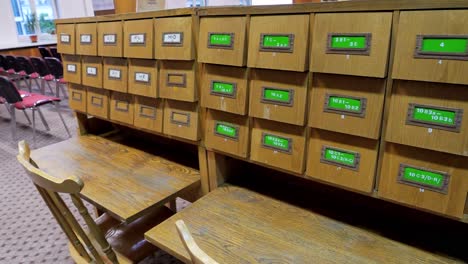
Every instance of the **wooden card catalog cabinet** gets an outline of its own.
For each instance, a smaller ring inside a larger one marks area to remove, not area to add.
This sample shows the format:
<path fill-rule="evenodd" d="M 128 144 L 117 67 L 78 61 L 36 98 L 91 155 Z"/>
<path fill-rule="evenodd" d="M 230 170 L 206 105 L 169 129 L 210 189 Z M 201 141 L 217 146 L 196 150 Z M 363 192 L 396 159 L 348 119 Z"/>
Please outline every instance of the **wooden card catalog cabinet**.
<path fill-rule="evenodd" d="M 160 65 L 159 86 L 159 97 L 164 98 L 183 101 L 194 102 L 198 100 L 197 86 L 196 85 L 198 76 L 196 76 L 197 72 L 196 73 L 197 64 L 192 61 L 161 61 Z"/>
<path fill-rule="evenodd" d="M 163 117 L 163 103 L 161 99 L 158 99 L 140 96 L 134 96 L 134 126 L 140 128 L 156 132 L 162 133 Z"/>
<path fill-rule="evenodd" d="M 76 111 L 83 112 L 81 113 L 86 113 L 87 109 L 87 99 L 86 88 L 78 84 L 70 83 L 69 85 L 68 83 L 69 104 L 70 108 Z"/>
<path fill-rule="evenodd" d="M 368 193 L 372 193 L 378 151 L 379 141 L 316 129 L 312 129 L 309 144 L 306 175 L 309 177 L 348 189 Z"/>
<path fill-rule="evenodd" d="M 206 147 L 212 149 L 244 158 L 248 157 L 249 141 L 250 136 L 249 131 L 249 118 L 246 116 L 241 116 L 229 113 L 208 109 L 207 114 L 205 128 L 205 143 Z"/>
<path fill-rule="evenodd" d="M 111 92 L 110 103 L 110 119 L 116 121 L 124 123 L 133 125 L 134 115 L 133 95 L 129 94 L 116 92 Z"/>
<path fill-rule="evenodd" d="M 165 60 L 191 60 L 195 59 L 195 52 L 193 32 L 193 19 L 190 15 L 185 17 L 179 17 L 157 18 L 155 20 L 155 58 Z"/>
<path fill-rule="evenodd" d="M 63 70 L 64 78 L 68 83 L 72 83 L 81 84 L 82 79 L 82 74 L 81 72 L 82 68 L 81 61 L 81 57 L 79 56 L 68 55 L 64 54 L 63 56 L 62 54 L 63 66 Z"/>
<path fill-rule="evenodd" d="M 468 131 L 466 127 L 468 124 L 468 91 L 464 85 L 442 85 L 434 83 L 407 81 L 396 81 L 393 91 L 390 109 L 390 114 L 388 122 L 386 140 L 397 143 L 439 151 L 465 156 L 468 156 Z"/>
<path fill-rule="evenodd" d="M 119 92 L 127 93 L 128 89 L 128 70 L 127 59 L 117 58 L 104 58 L 103 79 L 103 88 Z"/>
<path fill-rule="evenodd" d="M 164 134 L 186 139 L 193 141 L 198 141 L 200 138 L 199 125 L 199 121 L 198 104 L 196 103 L 184 102 L 180 101 L 166 100 L 164 110 L 164 117 L 163 128 Z"/>
<path fill-rule="evenodd" d="M 257 69 L 253 69 L 251 74 L 250 87 L 250 98 L 249 115 L 254 117 L 277 121 L 297 125 L 304 125 L 305 121 L 308 77 L 308 73 L 300 73 Z"/>
<path fill-rule="evenodd" d="M 151 60 L 131 59 L 129 63 L 129 67 L 128 86 L 128 92 L 132 94 L 155 98 L 159 97 L 158 96 L 157 83 L 158 70 L 157 72 L 157 63 L 155 60 Z"/>
<path fill-rule="evenodd" d="M 76 53 L 82 55 L 97 56 L 97 23 L 81 23 L 76 25 L 76 37 L 77 41 L 76 46 Z"/>
<path fill-rule="evenodd" d="M 395 51 L 395 55 L 393 71 L 393 78 L 398 79 L 461 84 L 468 84 L 468 40 L 468 27 L 462 26 L 468 24 L 468 10 L 439 10 L 437 11 L 421 11 L 401 12 L 399 22 L 399 27 Z"/>
<path fill-rule="evenodd" d="M 315 72 L 362 76 L 377 77 L 385 77 L 387 69 L 387 60 L 389 52 L 392 17 L 392 12 L 379 12 L 377 13 L 331 13 L 317 14 L 315 17 L 310 65 L 311 71 Z"/>
<path fill-rule="evenodd" d="M 90 87 L 87 87 L 87 113 L 90 115 L 106 119 L 110 118 L 109 117 L 109 96 L 110 92 L 106 90 L 102 89 L 98 89 Z"/>
<path fill-rule="evenodd" d="M 353 76 L 342 75 L 338 76 L 330 74 L 315 74 L 313 80 L 311 92 L 311 102 L 309 118 L 309 126 L 368 138 L 377 139 L 380 137 L 380 131 L 383 108 L 385 85 L 385 79 L 377 78 L 365 78 Z"/>
<path fill-rule="evenodd" d="M 386 146 L 383 162 L 382 172 L 379 185 L 379 195 L 383 198 L 391 200 L 411 206 L 424 209 L 441 214 L 456 218 L 462 218 L 464 214 L 468 213 L 466 207 L 468 188 L 468 165 L 465 157 L 453 155 L 417 148 L 396 144 L 388 143 Z"/>
<path fill-rule="evenodd" d="M 75 54 L 75 24 L 57 24 L 57 51 L 62 54 Z"/>
<path fill-rule="evenodd" d="M 123 22 L 119 21 L 115 22 L 102 22 L 98 23 L 98 55 L 108 57 L 123 57 Z"/>
<path fill-rule="evenodd" d="M 153 31 L 153 19 L 144 19 L 142 20 L 136 20 L 124 21 L 124 57 L 134 58 L 153 59 L 154 47 L 153 45 L 154 41 Z"/>
<path fill-rule="evenodd" d="M 102 88 L 103 82 L 103 73 L 102 71 L 103 67 L 102 62 L 102 58 L 100 57 L 92 57 L 84 56 L 82 59 L 82 84 L 88 86 L 99 88 Z"/>
<path fill-rule="evenodd" d="M 236 66 L 245 66 L 246 62 L 246 53 L 247 49 L 246 42 L 246 33 L 247 17 L 241 16 L 237 17 L 202 17 L 200 20 L 200 28 L 198 50 L 198 62 L 217 64 Z"/>
<path fill-rule="evenodd" d="M 302 72 L 308 70 L 308 66 L 309 15 L 277 15 L 273 16 L 252 16 L 250 23 L 248 59 L 248 67 L 261 68 L 285 70 Z"/>
<path fill-rule="evenodd" d="M 284 124 L 266 120 L 254 119 L 251 135 L 251 160 L 273 167 L 301 174 L 304 170 L 306 135 L 305 128 L 298 126 Z"/>

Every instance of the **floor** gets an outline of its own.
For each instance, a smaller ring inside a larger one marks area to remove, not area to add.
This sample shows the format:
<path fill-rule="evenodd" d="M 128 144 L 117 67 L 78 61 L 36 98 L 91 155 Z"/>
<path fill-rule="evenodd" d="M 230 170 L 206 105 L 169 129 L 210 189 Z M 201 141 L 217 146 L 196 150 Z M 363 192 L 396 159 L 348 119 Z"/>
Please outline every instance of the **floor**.
<path fill-rule="evenodd" d="M 67 241 L 65 236 L 32 184 L 16 160 L 17 150 L 17 141 L 12 140 L 11 135 L 9 114 L 4 105 L 0 105 L 0 213 L 0 264 L 33 263 L 74 263 L 68 254 Z M 40 121 L 36 120 L 38 129 L 35 148 L 39 148 L 51 144 L 66 140 L 68 136 L 53 106 L 42 106 L 45 108 L 43 112 L 50 127 L 50 131 L 45 131 L 44 127 Z M 25 116 L 21 113 L 17 113 L 17 140 L 25 140 L 33 145 L 33 136 L 32 129 L 28 124 Z M 68 108 L 66 100 L 61 103 L 60 109 L 67 125 L 72 133 L 76 134 L 77 124 L 72 111 Z M 180 263 L 178 260 L 164 252 L 159 252 L 141 262 L 145 264 L 154 263 Z M 178 201 L 178 207 L 184 207 L 183 201 Z"/>

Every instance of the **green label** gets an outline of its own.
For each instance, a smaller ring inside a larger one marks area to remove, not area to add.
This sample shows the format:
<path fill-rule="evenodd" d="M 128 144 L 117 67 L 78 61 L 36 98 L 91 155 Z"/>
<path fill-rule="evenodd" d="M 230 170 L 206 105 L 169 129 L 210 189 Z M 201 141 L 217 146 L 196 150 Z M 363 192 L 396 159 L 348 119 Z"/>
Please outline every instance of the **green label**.
<path fill-rule="evenodd" d="M 361 101 L 362 100 L 343 97 L 335 96 L 331 96 L 329 97 L 328 106 L 329 108 L 333 108 L 335 109 L 348 111 L 359 112 L 361 111 Z"/>
<path fill-rule="evenodd" d="M 265 146 L 271 147 L 277 149 L 279 149 L 285 151 L 290 151 L 290 142 L 288 139 L 277 136 L 275 136 L 266 134 L 265 133 L 263 142 Z"/>
<path fill-rule="evenodd" d="M 289 36 L 266 35 L 265 35 L 263 37 L 263 47 L 270 48 L 289 48 L 290 46 L 290 40 Z"/>
<path fill-rule="evenodd" d="M 237 128 L 228 124 L 224 123 L 217 123 L 216 126 L 215 131 L 216 129 L 216 133 L 221 135 L 233 138 L 237 138 Z"/>
<path fill-rule="evenodd" d="M 216 93 L 220 93 L 224 94 L 233 95 L 234 93 L 234 84 L 230 83 L 217 82 L 213 82 L 212 87 L 212 91 Z"/>
<path fill-rule="evenodd" d="M 421 51 L 424 52 L 450 53 L 466 53 L 468 50 L 468 38 L 423 38 L 422 41 Z"/>
<path fill-rule="evenodd" d="M 367 38 L 364 36 L 332 36 L 331 43 L 331 48 L 342 49 L 365 49 L 367 46 Z"/>
<path fill-rule="evenodd" d="M 455 125 L 455 117 L 456 115 L 454 111 L 436 109 L 417 106 L 415 106 L 413 116 L 414 120 L 416 120 L 428 122 L 435 123 L 443 125 Z"/>
<path fill-rule="evenodd" d="M 324 159 L 331 162 L 342 164 L 347 166 L 354 167 L 356 166 L 356 159 L 355 154 L 338 150 L 329 148 L 325 148 L 325 155 Z"/>
<path fill-rule="evenodd" d="M 421 184 L 440 189 L 443 185 L 444 183 L 445 175 L 444 174 L 427 171 L 410 167 L 405 167 L 404 170 L 403 176 L 403 180 L 414 183 Z"/>
<path fill-rule="evenodd" d="M 288 103 L 288 105 L 291 101 L 290 91 L 286 90 L 282 90 L 270 88 L 264 88 L 263 94 L 263 98 L 267 100 L 279 102 L 284 103 Z"/>
<path fill-rule="evenodd" d="M 231 46 L 231 34 L 211 34 L 210 37 L 210 45 L 216 45 L 227 46 Z"/>

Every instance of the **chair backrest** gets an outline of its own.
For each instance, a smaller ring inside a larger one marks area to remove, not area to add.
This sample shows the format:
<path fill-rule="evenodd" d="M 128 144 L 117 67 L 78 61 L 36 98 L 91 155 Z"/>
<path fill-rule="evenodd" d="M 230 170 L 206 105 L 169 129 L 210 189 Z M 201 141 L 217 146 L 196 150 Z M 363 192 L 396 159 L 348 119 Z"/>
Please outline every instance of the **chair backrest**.
<path fill-rule="evenodd" d="M 5 65 L 4 62 L 5 64 L 5 59 L 4 55 L 0 54 L 0 67 L 4 68 L 5 70 Z"/>
<path fill-rule="evenodd" d="M 38 49 L 42 57 L 42 58 L 51 57 L 52 57 L 52 54 L 47 47 L 41 46 L 39 46 Z"/>
<path fill-rule="evenodd" d="M 200 248 L 196 243 L 189 231 L 183 220 L 177 220 L 176 222 L 176 226 L 180 239 L 181 239 L 184 246 L 187 250 L 188 251 L 192 261 L 192 263 L 197 264 L 217 264 L 219 263 L 214 260 L 202 250 Z"/>
<path fill-rule="evenodd" d="M 28 74 L 32 74 L 32 73 L 36 72 L 35 68 L 31 62 L 28 57 L 20 56 L 18 57 L 16 57 L 16 63 L 19 64 L 19 67 Z"/>
<path fill-rule="evenodd" d="M 43 59 L 39 57 L 30 57 L 30 60 L 39 75 L 43 77 L 48 75 L 51 74 L 51 73 L 47 65 Z"/>
<path fill-rule="evenodd" d="M 48 57 L 44 59 L 52 75 L 57 79 L 59 79 L 63 77 L 63 66 L 61 62 L 56 58 L 52 57 Z"/>
<path fill-rule="evenodd" d="M 4 61 L 6 68 L 5 68 L 6 70 L 13 69 L 14 69 L 16 60 L 14 56 L 10 55 L 5 55 L 5 59 Z"/>
<path fill-rule="evenodd" d="M 58 53 L 57 48 L 58 47 L 50 47 L 49 49 L 53 57 L 54 57 L 60 60 L 61 61 L 62 61 L 60 53 Z"/>
<path fill-rule="evenodd" d="M 22 98 L 15 85 L 12 80 L 5 76 L 0 76 L 0 97 L 3 97 L 9 104 L 13 104 L 22 101 Z"/>
<path fill-rule="evenodd" d="M 27 174 L 32 181 L 41 196 L 71 243 L 79 254 L 88 262 L 94 261 L 96 263 L 105 263 L 103 259 L 92 244 L 91 239 L 86 233 L 59 194 L 60 193 L 69 194 L 74 205 L 78 210 L 85 221 L 92 236 L 98 243 L 108 258 L 113 263 L 118 263 L 116 254 L 106 240 L 104 235 L 100 229 L 91 217 L 79 195 L 84 185 L 80 179 L 75 177 L 69 177 L 65 179 L 54 177 L 39 169 L 37 165 L 30 157 L 30 149 L 28 144 L 24 140 L 18 143 L 19 151 L 17 159 L 24 168 Z"/>

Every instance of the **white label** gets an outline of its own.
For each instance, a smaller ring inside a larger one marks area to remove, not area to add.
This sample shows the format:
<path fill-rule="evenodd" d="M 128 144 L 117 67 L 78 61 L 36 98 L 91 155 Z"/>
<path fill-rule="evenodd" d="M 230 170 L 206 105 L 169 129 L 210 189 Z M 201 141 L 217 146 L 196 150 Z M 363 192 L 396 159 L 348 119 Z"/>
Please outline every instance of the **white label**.
<path fill-rule="evenodd" d="M 133 44 L 145 44 L 145 34 L 131 34 L 130 37 L 130 43 Z"/>
<path fill-rule="evenodd" d="M 121 72 L 120 70 L 110 69 L 109 72 L 108 76 L 110 77 L 108 78 L 120 79 L 121 77 Z"/>
<path fill-rule="evenodd" d="M 102 37 L 104 38 L 104 43 L 109 44 L 115 44 L 116 42 L 116 35 L 114 34 L 106 34 Z"/>
<path fill-rule="evenodd" d="M 97 68 L 95 67 L 87 67 L 87 74 L 90 75 L 95 75 L 93 76 L 97 75 Z"/>
<path fill-rule="evenodd" d="M 67 71 L 70 72 L 74 72 L 75 74 L 76 70 L 76 65 L 74 64 L 68 64 L 67 67 Z"/>
<path fill-rule="evenodd" d="M 80 42 L 83 43 L 91 43 L 91 35 L 89 34 L 82 34 L 80 37 Z"/>
<path fill-rule="evenodd" d="M 164 33 L 163 42 L 164 43 L 172 44 L 175 43 L 182 43 L 181 37 L 181 33 Z"/>
<path fill-rule="evenodd" d="M 148 83 L 149 81 L 149 74 L 147 73 L 135 73 L 135 80 L 140 82 L 144 82 Z"/>
<path fill-rule="evenodd" d="M 61 35 L 60 39 L 62 43 L 70 43 L 70 35 L 66 34 L 61 34 Z"/>

